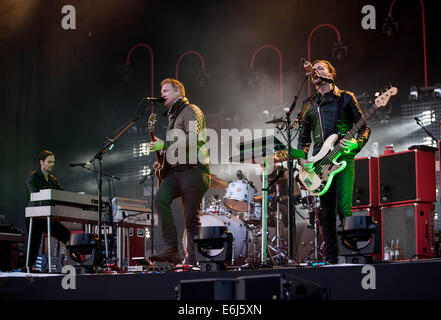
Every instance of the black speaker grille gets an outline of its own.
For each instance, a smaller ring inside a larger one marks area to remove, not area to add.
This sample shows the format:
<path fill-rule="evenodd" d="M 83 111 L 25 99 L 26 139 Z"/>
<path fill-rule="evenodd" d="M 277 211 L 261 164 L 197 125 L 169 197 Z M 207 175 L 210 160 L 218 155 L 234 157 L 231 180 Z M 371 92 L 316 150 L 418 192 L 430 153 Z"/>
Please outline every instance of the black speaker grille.
<path fill-rule="evenodd" d="M 379 162 L 380 194 L 380 203 L 386 203 L 406 201 L 411 201 L 416 199 L 416 176 L 415 153 L 412 152 L 397 154 L 380 157 Z"/>

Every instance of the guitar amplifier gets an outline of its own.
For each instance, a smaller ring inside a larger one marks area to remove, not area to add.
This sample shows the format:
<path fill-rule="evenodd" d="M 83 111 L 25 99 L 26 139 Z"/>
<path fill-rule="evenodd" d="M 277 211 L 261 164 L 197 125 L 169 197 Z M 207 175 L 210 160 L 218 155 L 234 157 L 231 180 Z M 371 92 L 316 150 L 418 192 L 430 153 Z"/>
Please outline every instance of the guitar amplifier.
<path fill-rule="evenodd" d="M 419 150 L 415 150 L 406 151 L 387 154 L 379 156 L 379 175 L 378 183 L 380 195 L 380 206 L 386 206 L 405 203 L 422 202 L 436 202 L 436 185 L 435 152 Z"/>
<path fill-rule="evenodd" d="M 395 243 L 398 239 L 402 252 L 402 259 L 420 258 L 430 258 L 435 257 L 434 224 L 434 204 L 430 203 L 411 203 L 384 207 L 381 208 L 381 228 L 382 254 L 384 254 L 384 248 L 386 244 L 390 244 L 393 239 Z"/>
<path fill-rule="evenodd" d="M 378 175 L 378 157 L 366 157 L 355 159 L 355 175 L 353 197 L 353 209 L 357 209 L 371 207 L 379 207 Z"/>

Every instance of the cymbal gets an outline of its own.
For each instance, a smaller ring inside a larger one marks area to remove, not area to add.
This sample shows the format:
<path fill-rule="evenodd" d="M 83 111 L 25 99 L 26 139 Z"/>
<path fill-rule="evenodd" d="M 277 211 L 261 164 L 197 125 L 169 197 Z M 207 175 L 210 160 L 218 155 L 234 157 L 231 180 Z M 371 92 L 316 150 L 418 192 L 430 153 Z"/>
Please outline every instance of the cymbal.
<path fill-rule="evenodd" d="M 211 179 L 211 183 L 210 188 L 224 189 L 228 187 L 228 183 L 214 174 L 210 174 Z"/>

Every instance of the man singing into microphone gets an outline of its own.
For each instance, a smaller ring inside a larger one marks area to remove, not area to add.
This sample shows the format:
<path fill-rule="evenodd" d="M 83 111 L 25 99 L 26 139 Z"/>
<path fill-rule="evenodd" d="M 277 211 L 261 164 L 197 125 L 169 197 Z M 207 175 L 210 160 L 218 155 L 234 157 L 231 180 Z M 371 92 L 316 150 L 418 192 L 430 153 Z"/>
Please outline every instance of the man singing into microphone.
<path fill-rule="evenodd" d="M 325 60 L 317 60 L 312 63 L 314 70 L 311 74 L 311 82 L 315 85 L 317 92 L 304 101 L 304 106 L 309 105 L 302 119 L 297 148 L 303 150 L 307 155 L 312 141 L 314 145 L 312 156 L 318 154 L 322 147 L 325 140 L 332 134 L 337 134 L 342 137 L 361 119 L 363 115 L 357 100 L 352 92 L 341 90 L 334 84 L 336 72 L 331 63 Z M 352 215 L 352 197 L 355 173 L 354 160 L 355 155 L 359 152 L 369 139 L 370 133 L 370 127 L 365 123 L 357 133 L 357 138 L 349 140 L 343 139 L 338 142 L 345 150 L 338 161 L 345 160 L 347 164 L 346 168 L 334 176 L 331 186 L 325 194 L 320 197 L 321 213 L 319 220 L 322 227 L 325 249 L 325 257 L 327 262 L 331 264 L 338 263 L 338 254 L 336 224 L 336 213 L 342 222 L 344 217 Z M 311 171 L 315 163 L 310 161 L 299 161 L 305 170 Z"/>
<path fill-rule="evenodd" d="M 30 200 L 30 194 L 45 189 L 53 189 L 62 190 L 61 186 L 53 174 L 52 175 L 55 165 L 55 158 L 54 153 L 48 150 L 44 150 L 39 155 L 39 168 L 30 172 L 25 181 L 27 192 L 27 201 L 26 206 L 32 206 L 33 204 Z M 47 230 L 47 223 L 45 219 L 33 219 L 32 234 L 29 251 L 29 266 L 34 265 L 37 255 L 43 233 Z M 64 225 L 57 221 L 51 221 L 51 233 L 53 237 L 61 241 L 65 244 L 70 240 L 70 232 Z M 27 218 L 27 227 L 29 231 L 29 221 Z"/>
<path fill-rule="evenodd" d="M 167 150 L 171 147 L 165 158 L 169 168 L 163 178 L 156 196 L 156 200 L 162 220 L 162 231 L 166 246 L 165 250 L 158 254 L 148 258 L 153 261 L 166 262 L 176 264 L 183 260 L 179 257 L 177 232 L 172 213 L 171 207 L 172 201 L 176 198 L 181 197 L 182 201 L 185 226 L 187 238 L 185 250 L 186 254 L 184 263 L 192 265 L 196 263 L 193 238 L 197 234 L 200 223 L 199 216 L 199 211 L 202 199 L 210 185 L 208 150 L 206 146 L 205 119 L 203 112 L 195 105 L 191 104 L 185 96 L 185 89 L 181 82 L 174 79 L 164 79 L 161 84 L 161 92 L 164 103 L 168 110 L 165 114 L 169 121 L 167 131 L 168 136 L 173 128 L 183 134 L 185 146 L 175 147 L 182 142 L 171 143 L 158 139 L 148 144 L 151 151 Z M 197 146 L 190 145 L 190 135 L 197 136 Z M 154 167 L 156 171 L 162 165 L 155 161 Z M 178 152 L 185 152 L 184 156 Z M 195 162 L 189 159 L 198 159 Z M 178 159 L 177 164 L 173 160 Z"/>

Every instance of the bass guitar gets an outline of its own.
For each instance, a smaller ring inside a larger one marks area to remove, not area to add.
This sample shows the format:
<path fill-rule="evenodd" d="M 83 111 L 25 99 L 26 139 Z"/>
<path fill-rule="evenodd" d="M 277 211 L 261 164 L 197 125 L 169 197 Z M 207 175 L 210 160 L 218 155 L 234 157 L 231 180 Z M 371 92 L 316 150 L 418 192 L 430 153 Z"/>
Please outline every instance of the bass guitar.
<path fill-rule="evenodd" d="M 334 176 L 345 168 L 347 163 L 344 160 L 338 163 L 338 159 L 344 151 L 342 147 L 338 143 L 340 140 L 338 134 L 331 134 L 325 141 L 319 152 L 313 157 L 307 160 L 314 162 L 313 169 L 309 171 L 300 166 L 298 178 L 304 188 L 306 188 L 312 195 L 321 196 L 327 192 L 331 185 Z M 398 91 L 396 87 L 392 87 L 375 99 L 375 103 L 366 113 L 343 138 L 348 140 L 352 139 L 359 130 L 375 112 L 377 109 L 386 105 L 391 97 L 397 94 Z"/>

